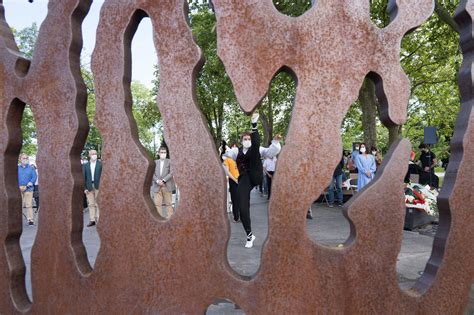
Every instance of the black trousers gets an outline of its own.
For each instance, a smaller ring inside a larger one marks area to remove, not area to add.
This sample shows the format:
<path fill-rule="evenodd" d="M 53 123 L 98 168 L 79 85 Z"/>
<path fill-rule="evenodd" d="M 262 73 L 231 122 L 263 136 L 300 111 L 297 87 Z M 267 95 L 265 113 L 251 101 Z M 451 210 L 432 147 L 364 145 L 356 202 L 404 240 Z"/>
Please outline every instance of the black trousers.
<path fill-rule="evenodd" d="M 274 172 L 272 171 L 268 171 L 268 173 L 272 176 L 272 177 L 270 177 L 266 174 L 265 175 L 267 179 L 268 192 L 268 196 L 267 198 L 269 201 L 271 194 L 271 190 L 272 180 L 273 174 L 274 176 Z"/>
<path fill-rule="evenodd" d="M 238 184 L 233 181 L 233 180 L 229 178 L 229 189 L 231 197 L 232 205 L 232 209 L 234 220 L 237 221 L 240 219 L 240 209 L 239 205 L 238 188 Z"/>
<path fill-rule="evenodd" d="M 240 175 L 237 190 L 238 197 L 240 209 L 240 218 L 242 222 L 245 231 L 248 236 L 252 232 L 251 228 L 250 209 L 249 210 L 250 204 L 250 193 L 253 187 L 252 186 L 249 175 L 244 173 Z"/>
<path fill-rule="evenodd" d="M 434 171 L 429 172 L 423 171 L 420 172 L 420 177 L 419 181 L 421 185 L 429 185 L 438 189 L 439 187 L 439 179 L 437 175 L 435 175 Z"/>

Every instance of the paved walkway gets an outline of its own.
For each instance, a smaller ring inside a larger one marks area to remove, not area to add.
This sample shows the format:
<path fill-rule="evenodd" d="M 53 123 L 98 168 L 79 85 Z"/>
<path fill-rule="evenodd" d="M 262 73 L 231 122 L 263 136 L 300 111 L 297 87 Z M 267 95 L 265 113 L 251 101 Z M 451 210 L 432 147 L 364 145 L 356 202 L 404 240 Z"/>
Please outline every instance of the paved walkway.
<path fill-rule="evenodd" d="M 241 223 L 231 223 L 231 236 L 229 241 L 228 254 L 229 263 L 238 273 L 250 276 L 257 272 L 260 262 L 260 255 L 263 243 L 267 235 L 268 229 L 268 223 L 267 200 L 254 190 L 251 199 L 251 214 L 253 231 L 257 238 L 252 249 L 244 249 L 245 235 Z M 409 289 L 421 275 L 431 252 L 433 237 L 429 235 L 423 235 L 417 232 L 404 231 L 401 251 L 398 257 L 397 270 L 399 284 L 402 289 Z M 306 229 L 309 236 L 312 240 L 326 246 L 336 246 L 346 240 L 349 235 L 349 224 L 342 214 L 341 207 L 328 208 L 326 204 L 316 203 L 312 207 L 314 220 L 307 220 Z M 29 227 L 25 225 L 20 241 L 27 269 L 26 285 L 28 293 L 31 298 L 30 265 L 30 252 L 36 233 L 36 227 Z M 94 264 L 100 245 L 100 241 L 95 227 L 84 229 L 83 238 L 87 249 L 89 261 Z M 209 307 L 208 314 L 245 314 L 239 309 L 232 304 L 223 300 L 219 300 Z M 470 309 L 466 314 L 474 314 L 474 290 L 471 290 Z M 84 214 L 84 227 L 88 222 L 88 213 Z"/>

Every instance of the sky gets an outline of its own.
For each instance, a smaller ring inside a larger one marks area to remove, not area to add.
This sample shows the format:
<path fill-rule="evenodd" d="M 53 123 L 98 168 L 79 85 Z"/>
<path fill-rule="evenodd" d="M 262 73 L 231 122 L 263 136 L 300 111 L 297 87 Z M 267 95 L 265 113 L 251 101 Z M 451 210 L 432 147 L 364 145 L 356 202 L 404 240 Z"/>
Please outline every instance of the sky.
<path fill-rule="evenodd" d="M 148 18 L 144 18 L 141 22 L 132 42 L 132 80 L 139 81 L 144 84 L 151 89 L 153 79 L 154 65 L 158 63 L 153 43 L 151 22 Z M 5 8 L 5 14 L 7 22 L 10 26 L 18 30 L 31 26 L 35 21 L 39 26 L 46 17 L 48 0 L 34 0 L 33 4 L 25 0 L 3 0 L 3 4 Z M 83 38 L 82 63 L 86 65 L 90 64 L 90 60 L 95 44 L 96 31 L 99 20 L 100 10 L 104 0 L 93 0 L 91 8 L 82 25 Z"/>

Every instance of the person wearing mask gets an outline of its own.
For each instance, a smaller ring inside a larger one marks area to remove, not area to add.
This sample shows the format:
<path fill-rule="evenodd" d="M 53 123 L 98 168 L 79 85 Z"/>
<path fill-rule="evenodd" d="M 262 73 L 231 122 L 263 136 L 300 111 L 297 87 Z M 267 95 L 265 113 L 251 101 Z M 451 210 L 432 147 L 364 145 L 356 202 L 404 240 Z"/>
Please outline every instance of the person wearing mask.
<path fill-rule="evenodd" d="M 343 204 L 342 178 L 343 174 L 344 158 L 342 157 L 333 174 L 333 177 L 328 189 L 328 199 L 329 207 L 334 207 L 334 188 L 336 188 L 337 196 L 337 202 L 338 206 L 342 206 Z"/>
<path fill-rule="evenodd" d="M 358 170 L 358 177 L 357 190 L 359 191 L 369 183 L 373 179 L 376 169 L 376 165 L 375 158 L 372 154 L 367 154 L 367 149 L 365 143 L 360 144 L 359 153 L 356 157 L 356 166 Z"/>
<path fill-rule="evenodd" d="M 223 159 L 223 166 L 226 174 L 228 178 L 229 186 L 229 190 L 231 198 L 232 204 L 232 210 L 234 222 L 236 223 L 240 221 L 240 213 L 238 195 L 237 191 L 238 185 L 239 172 L 237 166 L 236 162 L 231 158 L 232 155 L 229 148 L 222 157 Z"/>
<path fill-rule="evenodd" d="M 347 166 L 348 170 L 352 173 L 357 173 L 356 159 L 359 153 L 360 145 L 359 143 L 354 143 L 353 146 L 353 150 L 351 154 L 350 158 L 347 164 Z"/>
<path fill-rule="evenodd" d="M 18 177 L 19 189 L 21 193 L 22 201 L 22 208 L 27 208 L 27 217 L 28 225 L 32 226 L 34 225 L 33 210 L 32 200 L 33 200 L 34 183 L 36 182 L 37 176 L 35 169 L 29 165 L 29 159 L 27 154 L 23 153 L 20 156 L 20 163 L 18 166 Z"/>
<path fill-rule="evenodd" d="M 378 170 L 381 165 L 382 161 L 382 157 L 380 153 L 375 146 L 372 146 L 371 149 L 371 154 L 374 156 L 376 164 L 376 169 Z"/>
<path fill-rule="evenodd" d="M 437 164 L 437 161 L 435 153 L 431 152 L 426 144 L 422 143 L 419 147 L 421 151 L 419 162 L 421 163 L 421 167 L 420 178 L 419 180 L 421 185 L 428 185 L 435 188 L 439 188 L 439 178 L 435 174 L 434 170 Z"/>
<path fill-rule="evenodd" d="M 267 200 L 270 200 L 271 192 L 272 179 L 275 172 L 277 158 L 275 157 L 268 157 L 264 159 L 263 168 L 265 175 L 268 189 L 268 193 Z"/>
<path fill-rule="evenodd" d="M 83 164 L 83 172 L 85 180 L 85 195 L 86 195 L 90 221 L 87 227 L 91 227 L 96 225 L 96 221 L 99 216 L 99 209 L 97 203 L 97 197 L 99 192 L 100 180 L 102 169 L 102 162 L 98 159 L 96 150 L 89 150 L 89 162 Z"/>
<path fill-rule="evenodd" d="M 159 160 L 155 160 L 155 171 L 153 177 L 152 190 L 154 197 L 154 202 L 158 212 L 164 218 L 168 218 L 172 216 L 174 211 L 172 204 L 172 193 L 176 188 L 172 174 L 171 170 L 170 159 L 167 158 L 168 153 L 166 147 L 161 147 L 158 152 L 159 156 Z M 167 215 L 164 214 L 162 208 L 163 200 L 167 211 Z"/>
<path fill-rule="evenodd" d="M 247 236 L 247 240 L 245 246 L 247 248 L 252 248 L 256 237 L 252 234 L 250 215 L 250 193 L 253 188 L 262 182 L 263 174 L 263 169 L 261 157 L 273 157 L 277 155 L 281 149 L 280 142 L 281 136 L 277 135 L 273 141 L 269 148 L 260 148 L 260 137 L 257 129 L 257 125 L 259 114 L 254 112 L 251 119 L 252 127 L 252 132 L 244 132 L 241 136 L 241 146 L 238 150 L 236 161 L 239 173 L 239 181 L 237 189 L 240 209 L 240 217 Z"/>

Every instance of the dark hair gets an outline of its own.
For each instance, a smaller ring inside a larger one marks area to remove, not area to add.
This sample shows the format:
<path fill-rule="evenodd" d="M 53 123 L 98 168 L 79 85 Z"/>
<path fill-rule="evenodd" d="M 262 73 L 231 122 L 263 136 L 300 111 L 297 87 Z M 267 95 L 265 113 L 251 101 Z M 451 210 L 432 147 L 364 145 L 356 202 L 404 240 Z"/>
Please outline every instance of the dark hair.
<path fill-rule="evenodd" d="M 248 131 L 246 131 L 242 133 L 240 137 L 240 141 L 242 142 L 243 141 L 243 137 L 246 136 L 251 136 L 251 133 Z"/>
<path fill-rule="evenodd" d="M 378 151 L 376 147 L 374 146 L 372 146 L 371 149 L 371 151 Z"/>
<path fill-rule="evenodd" d="M 423 143 L 422 142 L 419 146 L 419 149 L 426 149 L 427 147 L 427 145 Z"/>
<path fill-rule="evenodd" d="M 163 146 L 159 148 L 158 152 L 163 150 L 167 152 L 168 152 L 168 149 L 165 147 Z"/>

